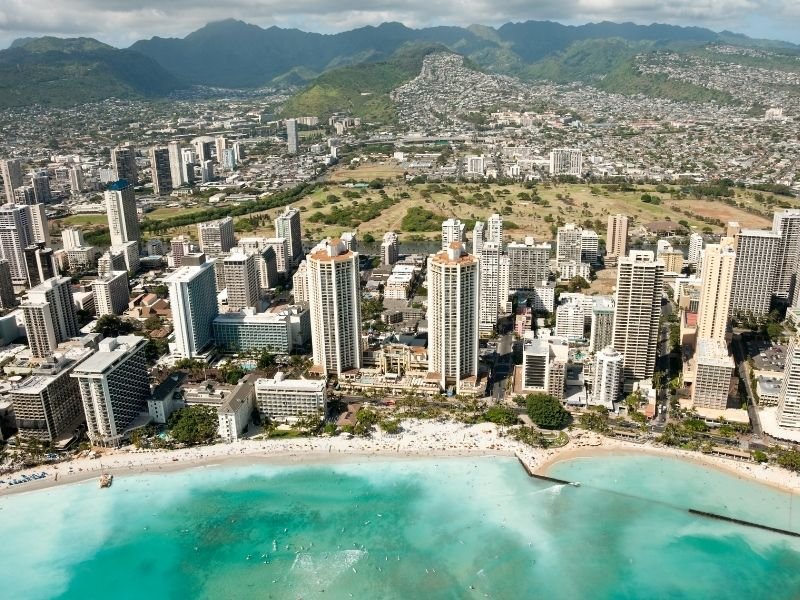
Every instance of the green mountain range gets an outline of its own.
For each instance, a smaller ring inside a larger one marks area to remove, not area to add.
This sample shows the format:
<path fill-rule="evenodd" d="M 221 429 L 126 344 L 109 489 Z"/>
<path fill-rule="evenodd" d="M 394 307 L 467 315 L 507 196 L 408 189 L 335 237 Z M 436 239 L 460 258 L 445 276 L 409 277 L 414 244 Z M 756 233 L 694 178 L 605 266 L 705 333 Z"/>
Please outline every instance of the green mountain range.
<path fill-rule="evenodd" d="M 17 39 L 9 49 L 0 51 L 0 107 L 4 108 L 34 104 L 49 106 L 66 106 L 112 98 L 160 98 L 183 85 L 180 81 L 151 58 L 129 50 L 120 50 L 89 38 L 62 39 L 52 37 Z"/>
<path fill-rule="evenodd" d="M 288 106 L 298 113 L 325 115 L 343 109 L 371 118 L 384 118 L 392 112 L 387 92 L 416 75 L 422 58 L 433 49 L 444 49 L 464 55 L 472 65 L 488 73 L 514 75 L 526 80 L 587 81 L 610 91 L 724 101 L 724 96 L 697 86 L 678 91 L 657 77 L 641 75 L 632 65 L 636 54 L 668 49 L 683 52 L 701 52 L 710 42 L 770 50 L 786 61 L 800 54 L 800 47 L 787 43 L 753 39 L 729 32 L 718 33 L 705 28 L 604 22 L 573 27 L 547 21 L 512 22 L 496 28 L 486 26 L 410 28 L 398 23 L 386 23 L 329 35 L 275 27 L 263 28 L 233 19 L 209 24 L 183 38 L 153 38 L 136 42 L 128 50 L 119 50 L 90 39 L 41 38 L 17 40 L 9 49 L 0 51 L 0 107 L 37 102 L 43 104 L 71 104 L 111 97 L 160 97 L 184 86 L 198 85 L 234 88 L 253 88 L 266 85 L 291 85 L 307 87 Z"/>

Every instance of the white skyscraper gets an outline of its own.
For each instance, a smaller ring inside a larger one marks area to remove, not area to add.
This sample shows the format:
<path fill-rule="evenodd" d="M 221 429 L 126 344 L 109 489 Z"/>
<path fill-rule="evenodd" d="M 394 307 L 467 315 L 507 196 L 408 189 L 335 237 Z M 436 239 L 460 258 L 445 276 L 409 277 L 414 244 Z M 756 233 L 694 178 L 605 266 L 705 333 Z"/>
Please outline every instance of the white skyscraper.
<path fill-rule="evenodd" d="M 577 263 L 581 263 L 582 239 L 582 229 L 573 223 L 570 223 L 558 228 L 557 233 L 556 259 L 558 264 L 573 261 Z"/>
<path fill-rule="evenodd" d="M 193 358 L 199 355 L 213 343 L 213 320 L 218 314 L 214 260 L 205 260 L 204 254 L 189 254 L 182 258 L 182 267 L 164 279 L 168 287 L 173 317 L 175 340 L 175 354 L 184 358 Z"/>
<path fill-rule="evenodd" d="M 314 364 L 327 374 L 334 374 L 338 376 L 347 371 L 360 368 L 362 364 L 361 341 L 361 331 L 359 254 L 348 250 L 341 240 L 335 239 L 324 242 L 313 249 L 306 259 L 309 303 L 311 311 L 311 327 Z"/>
<path fill-rule="evenodd" d="M 112 271 L 101 278 L 100 277 L 92 282 L 92 290 L 94 294 L 96 313 L 98 317 L 106 315 L 120 315 L 128 308 L 129 296 L 129 288 L 127 271 Z"/>
<path fill-rule="evenodd" d="M 704 246 L 704 239 L 702 235 L 697 233 L 692 233 L 689 238 L 689 245 L 687 261 L 692 266 L 696 266 L 700 257 L 700 253 Z"/>
<path fill-rule="evenodd" d="M 730 311 L 730 304 L 734 273 L 736 254 L 733 247 L 735 243 L 732 238 L 722 238 L 720 244 L 713 244 L 706 247 L 703 262 L 701 293 L 698 313 L 697 328 L 697 339 L 713 339 L 725 343 Z"/>
<path fill-rule="evenodd" d="M 111 246 L 118 245 L 133 241 L 138 243 L 140 239 L 140 233 L 135 196 L 132 186 L 125 180 L 120 180 L 114 183 L 110 184 L 104 195 L 111 240 Z"/>
<path fill-rule="evenodd" d="M 698 339 L 696 357 L 696 372 L 692 390 L 692 402 L 694 407 L 721 410 L 726 410 L 734 364 L 733 359 L 728 353 L 724 342 L 717 339 Z"/>
<path fill-rule="evenodd" d="M 789 428 L 800 428 L 800 336 L 795 335 L 792 339 L 787 352 L 784 375 L 779 396 L 777 414 L 777 422 L 779 426 Z"/>
<path fill-rule="evenodd" d="M 551 245 L 546 243 L 536 244 L 534 238 L 528 236 L 523 244 L 512 242 L 507 245 L 507 251 L 509 259 L 509 288 L 513 291 L 532 291 L 541 286 L 543 281 L 547 281 L 550 273 L 549 260 L 550 262 Z"/>
<path fill-rule="evenodd" d="M 428 262 L 428 308 L 429 342 L 428 346 L 429 372 L 435 373 L 443 390 L 455 386 L 456 393 L 460 392 L 462 379 L 478 376 L 479 305 L 480 268 L 478 258 L 468 254 L 462 242 L 453 242 L 449 248 L 429 257 Z"/>
<path fill-rule="evenodd" d="M 453 242 L 463 243 L 465 240 L 465 225 L 458 219 L 451 218 L 444 221 L 442 225 L 442 250 L 447 251 Z"/>
<path fill-rule="evenodd" d="M 595 231 L 583 229 L 581 235 L 581 261 L 586 263 L 593 264 L 599 263 L 599 236 Z"/>
<path fill-rule="evenodd" d="M 73 369 L 71 377 L 77 379 L 87 423 L 88 435 L 94 445 L 105 446 L 117 446 L 121 444 L 129 427 L 143 412 L 147 412 L 147 400 L 150 396 L 149 376 L 145 354 L 147 339 L 141 336 L 129 335 L 115 338 L 106 338 L 99 343 L 98 351 Z"/>
<path fill-rule="evenodd" d="M 554 177 L 564 175 L 579 177 L 582 175 L 582 152 L 576 149 L 562 148 L 556 148 L 550 152 L 550 175 Z"/>
<path fill-rule="evenodd" d="M 385 233 L 381 247 L 382 264 L 387 265 L 392 265 L 397 262 L 399 255 L 399 240 L 397 234 L 391 231 Z"/>
<path fill-rule="evenodd" d="M 472 242 L 472 254 L 475 256 L 480 256 L 483 245 L 486 240 L 486 236 L 485 223 L 481 221 L 476 221 L 473 229 Z"/>
<path fill-rule="evenodd" d="M 20 161 L 19 159 L 8 159 L 0 161 L 0 170 L 4 183 L 6 202 L 15 202 L 15 189 L 23 186 L 23 176 Z"/>
<path fill-rule="evenodd" d="M 494 331 L 498 320 L 500 301 L 504 304 L 508 297 L 500 299 L 500 263 L 502 254 L 500 245 L 494 241 L 485 241 L 480 256 L 479 328 L 481 333 L 490 334 Z"/>
<path fill-rule="evenodd" d="M 209 256 L 216 257 L 231 250 L 235 245 L 235 233 L 233 220 L 230 216 L 214 221 L 199 223 L 198 228 L 199 247 L 201 251 Z"/>
<path fill-rule="evenodd" d="M 613 327 L 615 306 L 613 297 L 600 296 L 596 296 L 593 303 L 591 319 L 590 338 L 590 343 L 589 350 L 593 352 L 597 352 L 613 343 Z"/>
<path fill-rule="evenodd" d="M 773 232 L 781 234 L 780 256 L 775 266 L 775 286 L 774 295 L 780 301 L 786 304 L 791 302 L 795 293 L 796 281 L 800 267 L 800 209 L 787 209 L 773 215 Z"/>
<path fill-rule="evenodd" d="M 289 206 L 285 208 L 284 212 L 275 219 L 275 236 L 278 238 L 286 238 L 288 244 L 289 260 L 292 266 L 298 264 L 303 257 L 302 238 L 300 215 L 299 209 Z"/>
<path fill-rule="evenodd" d="M 20 206 L 12 204 L 6 204 L 0 208 L 0 253 L 4 259 L 8 260 L 11 271 L 12 279 L 19 281 L 27 281 L 27 270 L 24 249 L 33 243 L 33 236 L 30 221 L 30 212 L 28 206 Z"/>
<path fill-rule="evenodd" d="M 613 402 L 619 399 L 622 393 L 624 356 L 612 347 L 608 346 L 596 354 L 592 384 L 591 404 L 600 405 L 612 408 Z"/>
<path fill-rule="evenodd" d="M 659 337 L 659 321 L 663 288 L 664 264 L 659 260 L 655 259 L 652 251 L 634 251 L 625 258 L 619 260 L 616 294 L 616 304 L 613 337 L 613 348 L 624 355 L 624 375 L 626 390 L 630 390 L 634 382 L 653 377 Z"/>
<path fill-rule="evenodd" d="M 175 189 L 186 183 L 186 180 L 184 175 L 182 150 L 180 142 L 176 141 L 170 141 L 168 144 L 168 152 L 172 185 Z"/>
<path fill-rule="evenodd" d="M 287 149 L 289 154 L 298 154 L 298 140 L 297 123 L 296 119 L 286 119 L 287 143 Z"/>
<path fill-rule="evenodd" d="M 487 221 L 486 228 L 486 240 L 498 243 L 501 252 L 503 248 L 504 237 L 503 222 L 502 217 L 498 214 L 491 214 Z"/>
<path fill-rule="evenodd" d="M 31 352 L 34 357 L 44 358 L 50 356 L 58 344 L 70 338 L 78 336 L 79 332 L 76 312 L 72 297 L 71 286 L 71 280 L 66 277 L 55 277 L 45 281 L 29 290 L 27 298 L 22 305 L 29 345 Z"/>
<path fill-rule="evenodd" d="M 776 272 L 775 266 L 781 255 L 781 235 L 775 232 L 749 229 L 741 229 L 736 235 L 736 256 L 730 308 L 731 316 L 742 314 L 764 315 L 769 313 Z"/>
<path fill-rule="evenodd" d="M 70 168 L 69 173 L 70 190 L 72 195 L 75 196 L 79 195 L 84 189 L 83 169 L 78 165 L 77 165 Z"/>
<path fill-rule="evenodd" d="M 33 242 L 42 243 L 46 246 L 50 246 L 50 241 L 49 226 L 46 213 L 45 204 L 38 203 L 27 206 L 30 217 L 30 225 Z"/>

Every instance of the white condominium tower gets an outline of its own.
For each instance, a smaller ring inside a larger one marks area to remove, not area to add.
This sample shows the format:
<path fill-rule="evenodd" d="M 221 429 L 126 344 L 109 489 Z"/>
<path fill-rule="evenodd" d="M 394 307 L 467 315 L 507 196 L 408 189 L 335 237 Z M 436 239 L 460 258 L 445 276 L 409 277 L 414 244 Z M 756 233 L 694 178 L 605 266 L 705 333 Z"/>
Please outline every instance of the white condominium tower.
<path fill-rule="evenodd" d="M 501 247 L 496 241 L 486 241 L 483 246 L 480 257 L 479 328 L 481 333 L 492 334 L 497 324 L 501 301 L 504 307 L 507 297 L 500 298 L 501 261 L 502 255 Z"/>
<path fill-rule="evenodd" d="M 655 259 L 652 251 L 634 251 L 619 261 L 616 291 L 616 302 L 613 337 L 613 348 L 624 355 L 623 374 L 626 392 L 631 389 L 634 382 L 653 377 L 659 338 L 659 322 L 663 289 L 664 263 Z"/>
<path fill-rule="evenodd" d="M 554 177 L 564 175 L 579 177 L 582 175 L 582 152 L 576 149 L 560 148 L 556 148 L 550 152 L 549 158 L 550 160 L 550 175 Z"/>
<path fill-rule="evenodd" d="M 33 243 L 33 239 L 29 207 L 12 204 L 5 204 L 0 209 L 0 253 L 4 259 L 8 260 L 13 279 L 18 281 L 27 280 L 27 270 L 24 249 Z"/>
<path fill-rule="evenodd" d="M 92 282 L 92 290 L 94 294 L 96 312 L 97 316 L 112 315 L 120 315 L 128 308 L 129 298 L 129 288 L 127 271 L 112 271 Z"/>
<path fill-rule="evenodd" d="M 577 263 L 581 263 L 582 239 L 582 229 L 578 227 L 573 223 L 569 223 L 557 229 L 557 239 L 556 256 L 558 264 L 573 261 Z"/>
<path fill-rule="evenodd" d="M 436 375 L 442 389 L 453 387 L 459 392 L 462 380 L 478 375 L 479 312 L 479 296 L 480 276 L 479 259 L 467 253 L 462 242 L 453 242 L 449 248 L 428 258 L 428 305 L 429 343 L 428 347 L 429 371 Z"/>
<path fill-rule="evenodd" d="M 731 238 L 722 238 L 719 244 L 713 244 L 706 247 L 704 256 L 701 280 L 702 280 L 697 325 L 697 340 L 710 339 L 725 342 L 730 310 L 731 293 L 733 288 L 733 283 L 736 255 L 734 248 L 735 241 Z"/>
<path fill-rule="evenodd" d="M 472 242 L 472 254 L 475 256 L 479 256 L 481 252 L 483 245 L 486 240 L 486 224 L 481 221 L 476 221 L 473 229 Z"/>
<path fill-rule="evenodd" d="M 621 395 L 622 389 L 624 356 L 609 346 L 596 353 L 592 387 L 592 404 L 602 405 L 613 409 L 613 404 Z"/>
<path fill-rule="evenodd" d="M 773 232 L 779 233 L 781 237 L 780 254 L 778 260 L 775 264 L 775 284 L 774 294 L 777 299 L 786 305 L 792 301 L 795 294 L 797 273 L 800 266 L 800 209 L 787 209 L 773 215 Z"/>
<path fill-rule="evenodd" d="M 175 340 L 175 354 L 184 358 L 193 358 L 199 355 L 213 343 L 213 320 L 218 314 L 214 260 L 206 261 L 204 254 L 189 254 L 182 257 L 182 266 L 164 280 L 168 287 L 173 316 L 173 321 Z"/>
<path fill-rule="evenodd" d="M 770 231 L 747 229 L 741 229 L 735 236 L 736 243 L 735 250 L 736 256 L 730 308 L 731 316 L 750 314 L 757 316 L 769 314 L 776 272 L 775 266 L 780 258 L 781 248 L 781 234 Z"/>
<path fill-rule="evenodd" d="M 297 154 L 299 145 L 298 143 L 297 120 L 292 118 L 286 120 L 287 141 L 287 149 L 289 154 Z"/>
<path fill-rule="evenodd" d="M 172 191 L 173 187 L 170 153 L 169 149 L 154 147 L 150 149 L 149 154 L 153 187 L 153 193 L 156 195 L 165 195 Z"/>
<path fill-rule="evenodd" d="M 0 161 L 0 169 L 4 183 L 6 202 L 14 203 L 15 197 L 15 190 L 23 185 L 23 176 L 20 161 L 19 159 L 8 159 Z"/>
<path fill-rule="evenodd" d="M 254 253 L 247 254 L 238 250 L 222 260 L 223 264 L 227 293 L 227 298 L 229 310 L 234 311 L 255 307 L 259 300 L 260 292 L 258 256 Z"/>
<path fill-rule="evenodd" d="M 704 247 L 704 239 L 702 235 L 697 233 L 691 233 L 689 240 L 689 245 L 687 261 L 692 266 L 696 266 L 700 258 L 700 254 Z"/>
<path fill-rule="evenodd" d="M 198 223 L 198 229 L 199 247 L 202 252 L 209 256 L 215 257 L 227 252 L 235 246 L 234 222 L 230 216 L 225 218 L 208 222 Z"/>
<path fill-rule="evenodd" d="M 30 290 L 26 300 L 22 305 L 29 345 L 33 357 L 44 358 L 50 356 L 60 343 L 79 335 L 79 331 L 75 306 L 73 302 L 70 277 L 54 277 L 43 282 Z"/>
<path fill-rule="evenodd" d="M 93 444 L 103 446 L 119 446 L 126 435 L 128 428 L 143 412 L 147 412 L 147 401 L 150 396 L 149 378 L 145 354 L 147 339 L 141 336 L 128 335 L 103 339 L 99 344 L 98 351 L 73 369 L 71 377 L 77 379 L 87 423 L 89 437 Z"/>
<path fill-rule="evenodd" d="M 175 189 L 186 183 L 185 175 L 183 167 L 183 158 L 180 141 L 170 141 L 167 145 L 172 185 Z"/>
<path fill-rule="evenodd" d="M 382 264 L 387 265 L 392 265 L 396 263 L 399 257 L 399 239 L 396 233 L 391 231 L 385 233 L 381 247 Z"/>
<path fill-rule="evenodd" d="M 335 239 L 318 244 L 307 257 L 306 262 L 314 364 L 325 373 L 338 376 L 347 371 L 360 368 L 362 364 L 361 341 L 361 322 L 360 303 L 361 297 L 358 253 L 349 251 L 341 240 Z"/>
<path fill-rule="evenodd" d="M 550 272 L 549 261 L 552 246 L 548 243 L 536 244 L 533 237 L 527 237 L 524 243 L 511 242 L 506 246 L 509 260 L 509 288 L 513 291 L 531 291 L 541 286 L 543 282 L 548 280 Z"/>
<path fill-rule="evenodd" d="M 627 255 L 628 242 L 627 241 L 629 220 L 627 216 L 622 214 L 609 215 L 608 221 L 606 247 L 607 249 L 606 255 L 612 262 L 616 262 L 619 258 Z"/>
<path fill-rule="evenodd" d="M 283 213 L 276 218 L 274 223 L 276 238 L 284 238 L 287 240 L 288 260 L 292 266 L 297 265 L 303 259 L 302 236 L 300 216 L 300 212 L 297 208 L 288 206 Z"/>
<path fill-rule="evenodd" d="M 504 237 L 503 222 L 502 217 L 498 214 L 491 214 L 486 223 L 486 233 L 485 240 L 495 242 L 499 245 L 501 252 L 503 248 Z"/>
<path fill-rule="evenodd" d="M 777 422 L 779 426 L 789 428 L 800 428 L 800 336 L 795 335 L 791 340 L 787 354 L 784 375 L 779 396 L 777 412 Z"/>
<path fill-rule="evenodd" d="M 696 370 L 694 382 L 692 386 L 692 402 L 694 407 L 718 410 L 726 410 L 731 383 L 731 378 L 734 368 L 733 358 L 728 354 L 725 343 L 717 339 L 697 339 Z"/>
<path fill-rule="evenodd" d="M 104 194 L 110 233 L 111 245 L 116 246 L 133 241 L 138 243 L 140 239 L 140 233 L 135 196 L 132 185 L 126 180 L 119 180 L 109 185 Z"/>
<path fill-rule="evenodd" d="M 132 187 L 138 185 L 138 169 L 136 163 L 135 149 L 129 145 L 124 145 L 111 149 L 111 162 L 115 177 L 117 181 L 124 180 L 128 182 Z"/>
<path fill-rule="evenodd" d="M 442 225 L 442 234 L 441 238 L 442 242 L 442 250 L 444 251 L 448 250 L 453 242 L 463 243 L 465 239 L 465 225 L 458 219 L 451 218 L 444 221 Z"/>

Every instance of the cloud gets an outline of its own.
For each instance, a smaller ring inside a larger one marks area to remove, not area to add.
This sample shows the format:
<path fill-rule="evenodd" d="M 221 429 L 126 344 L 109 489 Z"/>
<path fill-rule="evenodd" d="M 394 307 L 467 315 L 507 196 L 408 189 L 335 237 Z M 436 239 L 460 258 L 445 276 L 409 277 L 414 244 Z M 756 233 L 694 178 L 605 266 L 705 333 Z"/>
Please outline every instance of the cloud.
<path fill-rule="evenodd" d="M 609 0 L 509 0 L 500 4 L 492 0 L 346 0 L 302 0 L 295 2 L 274 0 L 0 0 L 0 44 L 6 44 L 17 37 L 32 35 L 92 36 L 119 46 L 126 46 L 138 39 L 155 36 L 181 37 L 211 21 L 232 18 L 263 26 L 295 27 L 309 31 L 332 32 L 388 21 L 399 21 L 413 27 L 448 24 L 465 26 L 474 23 L 497 25 L 504 22 L 531 19 L 551 19 L 571 23 L 606 20 L 646 23 L 657 22 L 704 26 L 714 29 L 725 28 L 766 37 L 774 26 L 776 31 L 800 30 L 800 8 L 796 0 Z"/>

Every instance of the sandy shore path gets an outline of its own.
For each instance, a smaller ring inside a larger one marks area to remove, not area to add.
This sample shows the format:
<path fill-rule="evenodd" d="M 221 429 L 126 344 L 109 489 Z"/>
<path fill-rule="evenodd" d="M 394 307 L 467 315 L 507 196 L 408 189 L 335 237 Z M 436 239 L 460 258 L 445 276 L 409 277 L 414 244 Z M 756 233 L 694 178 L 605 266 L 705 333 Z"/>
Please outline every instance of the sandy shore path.
<path fill-rule="evenodd" d="M 607 438 L 583 431 L 572 431 L 569 445 L 558 449 L 536 449 L 517 442 L 505 435 L 503 429 L 491 424 L 466 425 L 452 422 L 405 421 L 402 434 L 388 436 L 379 431 L 371 438 L 332 437 L 265 440 L 244 440 L 230 444 L 221 444 L 176 450 L 137 450 L 132 447 L 104 451 L 99 459 L 81 458 L 58 464 L 40 466 L 0 477 L 0 496 L 31 491 L 98 478 L 101 472 L 109 472 L 118 477 L 149 473 L 168 473 L 184 469 L 215 465 L 249 465 L 254 464 L 291 465 L 417 459 L 439 457 L 516 456 L 531 472 L 546 474 L 549 467 L 560 461 L 627 453 L 650 453 L 685 460 L 723 470 L 737 477 L 753 480 L 791 492 L 800 492 L 800 476 L 782 469 L 673 449 L 639 444 Z M 10 481 L 32 473 L 46 473 L 45 478 L 10 486 Z"/>

